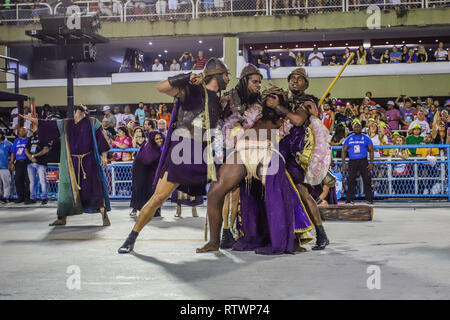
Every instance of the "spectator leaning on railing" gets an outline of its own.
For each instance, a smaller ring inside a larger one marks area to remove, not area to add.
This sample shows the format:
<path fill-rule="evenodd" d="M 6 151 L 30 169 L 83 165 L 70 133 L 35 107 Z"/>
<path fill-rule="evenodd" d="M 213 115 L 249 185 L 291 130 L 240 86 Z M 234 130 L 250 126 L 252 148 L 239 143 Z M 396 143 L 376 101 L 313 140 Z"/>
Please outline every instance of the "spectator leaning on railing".
<path fill-rule="evenodd" d="M 402 59 L 402 53 L 397 50 L 399 49 L 395 46 L 393 46 L 392 51 L 390 54 L 390 63 L 400 63 Z"/>
<path fill-rule="evenodd" d="M 437 49 L 434 54 L 435 57 L 437 62 L 449 61 L 449 55 L 448 51 L 444 49 L 444 43 L 440 41 Z"/>
<path fill-rule="evenodd" d="M 199 52 L 198 50 L 198 57 L 195 61 L 195 63 L 193 69 L 196 70 L 203 70 L 208 60 L 204 57 L 204 52 L 200 50 Z"/>

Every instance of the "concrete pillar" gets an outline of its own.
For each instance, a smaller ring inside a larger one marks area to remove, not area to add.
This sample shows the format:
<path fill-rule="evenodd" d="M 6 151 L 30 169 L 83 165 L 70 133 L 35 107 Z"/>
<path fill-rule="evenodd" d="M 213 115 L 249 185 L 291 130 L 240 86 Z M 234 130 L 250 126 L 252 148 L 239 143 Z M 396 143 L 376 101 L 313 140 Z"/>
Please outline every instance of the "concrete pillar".
<path fill-rule="evenodd" d="M 239 40 L 237 36 L 225 36 L 223 40 L 224 61 L 229 69 L 230 73 L 230 82 L 227 89 L 234 87 L 238 82 L 237 77 L 238 75 L 236 70 L 238 50 L 238 42 Z"/>

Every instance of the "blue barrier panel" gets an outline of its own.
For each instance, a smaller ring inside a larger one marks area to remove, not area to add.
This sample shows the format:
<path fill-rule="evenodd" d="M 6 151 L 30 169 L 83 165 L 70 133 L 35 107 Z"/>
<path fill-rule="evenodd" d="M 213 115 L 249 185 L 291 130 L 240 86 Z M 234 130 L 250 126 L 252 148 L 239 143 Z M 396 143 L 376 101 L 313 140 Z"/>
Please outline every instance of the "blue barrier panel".
<path fill-rule="evenodd" d="M 372 173 L 372 187 L 375 199 L 404 198 L 447 198 L 450 202 L 450 145 L 426 145 L 426 148 L 438 148 L 444 151 L 442 156 L 431 158 L 411 157 L 406 160 L 386 157 L 375 158 Z M 108 191 L 111 199 L 131 199 L 132 185 L 132 162 L 112 162 L 105 169 Z M 345 199 L 347 172 L 342 172 L 342 160 L 334 157 L 332 167 L 334 172 L 343 174 L 343 188 L 342 193 Z M 374 146 L 374 149 L 385 149 L 424 148 L 425 145 L 385 145 L 381 146 Z M 58 180 L 48 182 L 48 198 L 57 198 Z M 358 191 L 356 197 L 364 197 L 361 178 L 358 178 L 356 187 Z M 111 149 L 110 152 L 135 152 L 140 149 Z M 49 165 L 46 171 L 58 171 L 58 166 Z M 341 150 L 343 146 L 333 146 L 331 150 Z"/>
<path fill-rule="evenodd" d="M 436 145 L 386 145 L 374 146 L 374 149 L 405 149 L 428 148 L 438 148 L 443 151 L 440 155 L 432 158 L 415 157 L 411 157 L 406 160 L 399 158 L 392 158 L 388 157 L 374 158 L 374 165 L 371 172 L 372 182 L 372 189 L 374 193 L 374 198 L 444 198 L 450 201 L 450 182 L 448 177 L 450 176 L 450 145 Z M 343 193 L 345 194 L 347 185 L 346 182 L 347 172 L 342 172 L 342 160 L 337 158 L 333 158 L 334 172 L 343 174 Z M 363 197 L 362 179 L 358 178 L 356 187 L 358 191 L 356 197 Z M 343 146 L 333 146 L 331 150 L 341 150 Z"/>

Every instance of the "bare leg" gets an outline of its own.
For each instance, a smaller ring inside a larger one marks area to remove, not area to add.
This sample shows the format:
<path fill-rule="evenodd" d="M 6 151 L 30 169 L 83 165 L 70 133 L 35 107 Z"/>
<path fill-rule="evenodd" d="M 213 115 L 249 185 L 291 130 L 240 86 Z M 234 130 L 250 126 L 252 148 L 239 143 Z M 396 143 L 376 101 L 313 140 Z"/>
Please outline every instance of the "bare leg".
<path fill-rule="evenodd" d="M 118 253 L 129 253 L 134 249 L 134 244 L 139 233 L 147 223 L 151 221 L 155 213 L 169 197 L 172 192 L 180 185 L 178 184 L 167 181 L 167 172 L 165 172 L 163 178 L 159 180 L 155 191 L 153 195 L 144 206 L 141 210 L 138 218 L 132 231 L 122 246 L 119 248 Z"/>
<path fill-rule="evenodd" d="M 169 197 L 174 190 L 180 185 L 178 184 L 167 181 L 167 171 L 161 180 L 160 179 L 152 196 L 142 208 L 138 218 L 133 229 L 136 232 L 140 232 L 152 219 L 155 213 Z"/>
<path fill-rule="evenodd" d="M 312 221 L 315 227 L 323 225 L 322 224 L 322 222 L 319 209 L 316 203 L 313 198 L 310 194 L 306 186 L 299 184 L 296 185 L 299 191 L 301 198 L 302 202 L 303 202 L 307 209 L 308 215 Z"/>
<path fill-rule="evenodd" d="M 228 193 L 234 188 L 245 178 L 246 172 L 245 166 L 235 161 L 234 164 L 225 164 L 220 167 L 218 174 L 218 179 L 216 182 L 212 183 L 208 192 L 207 208 L 208 214 L 208 218 L 210 225 L 210 241 L 201 248 L 197 249 L 197 253 L 201 253 L 211 251 L 216 251 L 219 249 L 220 241 L 220 234 L 222 223 L 222 212 L 224 199 L 227 193 Z"/>

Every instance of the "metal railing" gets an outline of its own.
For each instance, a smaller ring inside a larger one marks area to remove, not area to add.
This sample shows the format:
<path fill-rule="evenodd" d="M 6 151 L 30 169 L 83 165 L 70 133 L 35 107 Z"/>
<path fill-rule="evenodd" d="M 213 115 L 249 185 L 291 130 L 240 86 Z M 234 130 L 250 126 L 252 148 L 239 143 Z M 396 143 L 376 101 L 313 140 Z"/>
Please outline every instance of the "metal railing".
<path fill-rule="evenodd" d="M 437 157 L 432 162 L 429 158 L 413 157 L 407 159 L 384 157 L 374 159 L 374 165 L 371 172 L 372 188 L 375 199 L 404 198 L 445 198 L 450 202 L 450 145 L 426 145 L 426 148 L 439 148 L 444 154 Z M 111 199 L 131 199 L 132 187 L 132 162 L 112 162 L 105 169 L 108 192 Z M 333 172 L 341 178 L 342 191 L 345 199 L 347 172 L 342 171 L 342 160 L 335 158 L 332 165 Z M 382 146 L 374 146 L 374 149 L 401 149 L 424 148 L 425 145 L 386 145 Z M 58 180 L 48 181 L 48 198 L 57 198 Z M 358 178 L 357 183 L 357 197 L 364 197 L 363 182 Z M 46 172 L 57 171 L 59 166 L 49 165 Z M 139 149 L 120 149 L 121 152 L 133 152 Z M 333 150 L 341 150 L 342 146 L 332 147 Z"/>
<path fill-rule="evenodd" d="M 45 3 L 16 3 L 14 4 L 0 4 L 0 23 L 9 24 L 15 24 L 19 23 L 24 25 L 39 22 L 39 17 L 44 16 L 53 15 L 53 9 L 49 4 Z"/>
<path fill-rule="evenodd" d="M 195 5 L 193 0 L 168 1 L 170 2 L 161 0 L 144 2 L 145 1 L 134 1 L 128 0 L 124 6 L 124 21 L 126 22 L 146 19 L 151 21 L 162 20 L 195 19 Z"/>
<path fill-rule="evenodd" d="M 71 4 L 72 6 L 75 5 L 79 7 L 81 13 L 92 13 L 99 12 L 101 19 L 108 20 L 118 20 L 122 22 L 124 21 L 123 15 L 124 13 L 123 6 L 121 2 L 117 0 L 104 0 L 102 1 L 76 1 Z M 54 8 L 53 13 L 55 15 L 64 15 L 66 8 L 62 4 L 62 2 L 58 2 Z"/>
<path fill-rule="evenodd" d="M 140 0 L 136 1 L 105 0 L 101 1 L 76 1 L 71 4 L 80 6 L 82 12 L 99 12 L 101 19 L 116 21 L 127 22 L 147 19 L 148 21 L 163 20 L 198 19 L 204 17 L 239 16 L 303 15 L 305 14 L 338 11 L 344 12 L 365 10 L 371 5 L 377 5 L 380 9 L 399 8 L 406 9 L 440 7 L 446 7 L 450 5 L 450 0 L 168 0 Z M 63 7 L 61 1 L 52 8 L 48 3 L 34 3 L 0 4 L 0 24 L 26 24 L 39 22 L 39 17 L 44 15 L 63 14 Z"/>
<path fill-rule="evenodd" d="M 399 158 L 383 157 L 375 158 L 373 168 L 371 172 L 372 189 L 375 199 L 380 198 L 447 198 L 450 202 L 450 145 L 382 145 L 373 147 L 375 150 L 380 149 L 408 149 L 439 148 L 441 154 L 433 158 L 415 157 L 411 157 L 405 160 Z M 333 158 L 333 171 L 342 177 L 343 192 L 345 195 L 347 172 L 342 171 L 342 160 L 339 158 Z M 363 184 L 360 178 L 357 181 L 357 197 L 364 197 Z M 332 150 L 341 150 L 342 146 L 333 146 Z"/>

